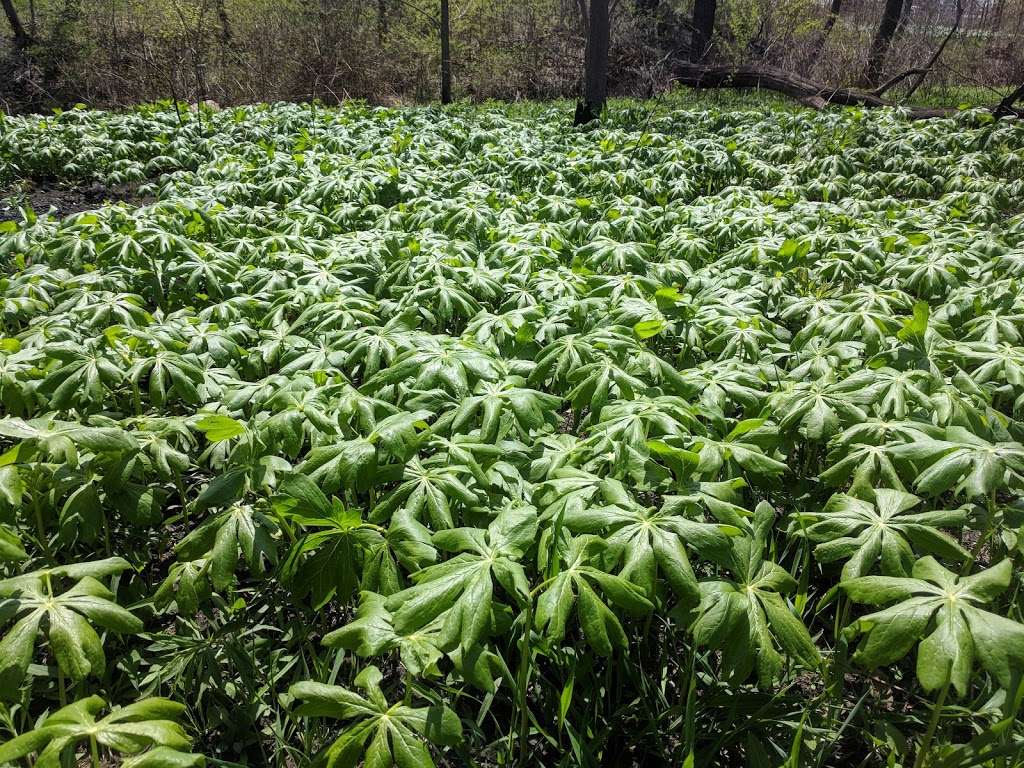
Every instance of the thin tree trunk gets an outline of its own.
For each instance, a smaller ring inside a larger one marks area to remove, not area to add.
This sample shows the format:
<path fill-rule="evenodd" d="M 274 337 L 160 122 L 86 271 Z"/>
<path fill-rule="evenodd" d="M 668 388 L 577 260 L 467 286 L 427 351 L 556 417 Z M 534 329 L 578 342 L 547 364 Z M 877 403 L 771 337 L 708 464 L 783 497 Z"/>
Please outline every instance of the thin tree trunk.
<path fill-rule="evenodd" d="M 997 0 L 993 16 L 993 21 L 991 27 L 992 31 L 997 31 L 1002 27 L 1003 15 L 1005 8 L 1005 0 Z"/>
<path fill-rule="evenodd" d="M 217 0 L 216 5 L 216 11 L 218 18 L 220 29 L 220 41 L 223 46 L 228 46 L 232 43 L 233 36 L 227 11 L 225 0 Z"/>
<path fill-rule="evenodd" d="M 450 23 L 449 0 L 441 0 L 440 9 L 440 35 L 441 57 L 441 104 L 450 104 L 452 100 L 451 89 L 450 33 Z"/>
<path fill-rule="evenodd" d="M 822 28 L 821 32 L 805 61 L 809 64 L 816 60 L 823 50 L 828 38 L 840 15 L 843 0 L 831 0 L 831 4 L 829 10 L 829 14 Z"/>
<path fill-rule="evenodd" d="M 608 59 L 610 43 L 610 21 L 608 0 L 591 0 L 585 58 L 584 87 L 584 98 L 577 106 L 574 123 L 578 126 L 599 118 L 604 108 L 607 96 Z"/>
<path fill-rule="evenodd" d="M 896 28 L 902 15 L 904 0 L 886 0 L 885 5 L 878 29 L 872 43 L 867 60 L 864 79 L 868 85 L 877 86 L 884 64 L 886 55 L 889 51 Z"/>
<path fill-rule="evenodd" d="M 18 49 L 24 49 L 33 41 L 25 28 L 13 4 L 13 0 L 0 0 L 0 5 L 2 5 L 12 31 L 15 45 Z"/>
<path fill-rule="evenodd" d="M 912 14 L 913 4 L 913 0 L 904 0 L 904 4 L 894 34 L 894 40 L 898 40 L 904 32 L 910 20 Z"/>
<path fill-rule="evenodd" d="M 386 0 L 377 0 L 376 6 L 377 10 L 377 24 L 376 29 L 377 33 L 378 45 L 383 45 L 383 42 L 388 32 L 388 18 Z"/>
<path fill-rule="evenodd" d="M 717 0 L 695 0 L 692 17 L 692 28 L 690 52 L 690 60 L 694 63 L 699 63 L 704 61 L 711 51 L 715 21 L 717 10 Z"/>

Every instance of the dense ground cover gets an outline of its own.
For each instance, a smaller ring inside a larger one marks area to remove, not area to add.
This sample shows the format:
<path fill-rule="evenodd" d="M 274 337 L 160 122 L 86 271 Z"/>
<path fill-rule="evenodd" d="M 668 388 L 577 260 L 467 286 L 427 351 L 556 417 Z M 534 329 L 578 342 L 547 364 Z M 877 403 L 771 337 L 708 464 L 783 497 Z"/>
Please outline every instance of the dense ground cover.
<path fill-rule="evenodd" d="M 61 219 L 26 209 L 23 221 L 0 224 L 0 569 L 0 763 L 58 765 L 61 750 L 98 765 L 177 766 L 200 764 L 303 765 L 316 753 L 329 765 L 727 765 L 1020 765 L 1021 723 L 1024 430 L 1024 126 L 965 111 L 958 119 L 908 123 L 892 113 L 621 109 L 600 129 L 573 131 L 564 112 L 524 109 L 395 110 L 284 105 L 182 115 L 164 106 L 115 115 L 81 110 L 0 122 L 0 180 L 131 185 L 153 205 L 108 205 Z"/>

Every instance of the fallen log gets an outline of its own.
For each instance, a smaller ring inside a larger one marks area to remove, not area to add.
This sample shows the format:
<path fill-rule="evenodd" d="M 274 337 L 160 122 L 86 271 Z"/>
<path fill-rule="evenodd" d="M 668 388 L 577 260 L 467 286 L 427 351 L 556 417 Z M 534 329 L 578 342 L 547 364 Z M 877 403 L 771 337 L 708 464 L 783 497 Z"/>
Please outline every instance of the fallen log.
<path fill-rule="evenodd" d="M 697 88 L 720 88 L 761 89 L 779 93 L 795 99 L 807 106 L 820 110 L 830 106 L 859 106 L 873 108 L 902 106 L 888 101 L 872 92 L 856 89 L 822 85 L 797 75 L 773 67 L 735 66 L 707 66 L 679 64 L 675 68 L 673 81 Z M 956 107 L 912 107 L 903 107 L 912 119 L 924 119 L 949 116 L 958 112 Z M 1021 115 L 1013 106 L 1014 99 L 1007 97 L 999 106 L 991 108 L 996 116 Z"/>

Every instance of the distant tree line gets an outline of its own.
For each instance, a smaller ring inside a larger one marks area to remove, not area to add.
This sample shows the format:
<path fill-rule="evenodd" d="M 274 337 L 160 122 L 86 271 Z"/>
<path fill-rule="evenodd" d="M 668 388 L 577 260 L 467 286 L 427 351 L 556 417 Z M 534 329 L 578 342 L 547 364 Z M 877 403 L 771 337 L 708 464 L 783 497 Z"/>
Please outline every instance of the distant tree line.
<path fill-rule="evenodd" d="M 454 100 L 579 98 L 578 120 L 585 121 L 599 112 L 607 94 L 650 97 L 678 82 L 694 82 L 696 67 L 769 71 L 830 87 L 862 89 L 898 101 L 923 89 L 971 87 L 1005 92 L 1024 79 L 1024 0 L 0 0 L 7 23 L 0 53 L 0 106 L 13 111 L 79 102 L 104 106 L 170 98 L 192 102 L 210 99 L 222 104 L 283 100 L 363 98 L 379 104 Z"/>

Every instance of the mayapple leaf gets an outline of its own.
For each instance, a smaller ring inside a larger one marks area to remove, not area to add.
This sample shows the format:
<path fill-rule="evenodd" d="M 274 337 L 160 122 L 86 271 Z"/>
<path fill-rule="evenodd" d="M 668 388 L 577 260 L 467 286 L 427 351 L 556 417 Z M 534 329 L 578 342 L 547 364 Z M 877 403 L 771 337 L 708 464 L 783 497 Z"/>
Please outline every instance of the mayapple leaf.
<path fill-rule="evenodd" d="M 222 414 L 207 414 L 195 422 L 196 428 L 202 432 L 210 442 L 222 442 L 245 434 L 246 428 L 242 422 Z"/>
<path fill-rule="evenodd" d="M 1008 558 L 989 568 L 969 576 L 960 576 L 948 570 L 930 556 L 915 562 L 911 577 L 864 576 L 844 581 L 841 585 L 854 602 L 890 606 L 858 618 L 846 631 L 852 636 L 864 635 L 853 659 L 870 668 L 893 663 L 918 645 L 917 676 L 925 690 L 935 690 L 950 682 L 958 695 L 967 696 L 975 662 L 980 663 L 1003 687 L 1011 685 L 1013 672 L 1024 666 L 1024 625 L 981 608 L 1007 590 L 1012 577 L 1012 563 Z"/>

